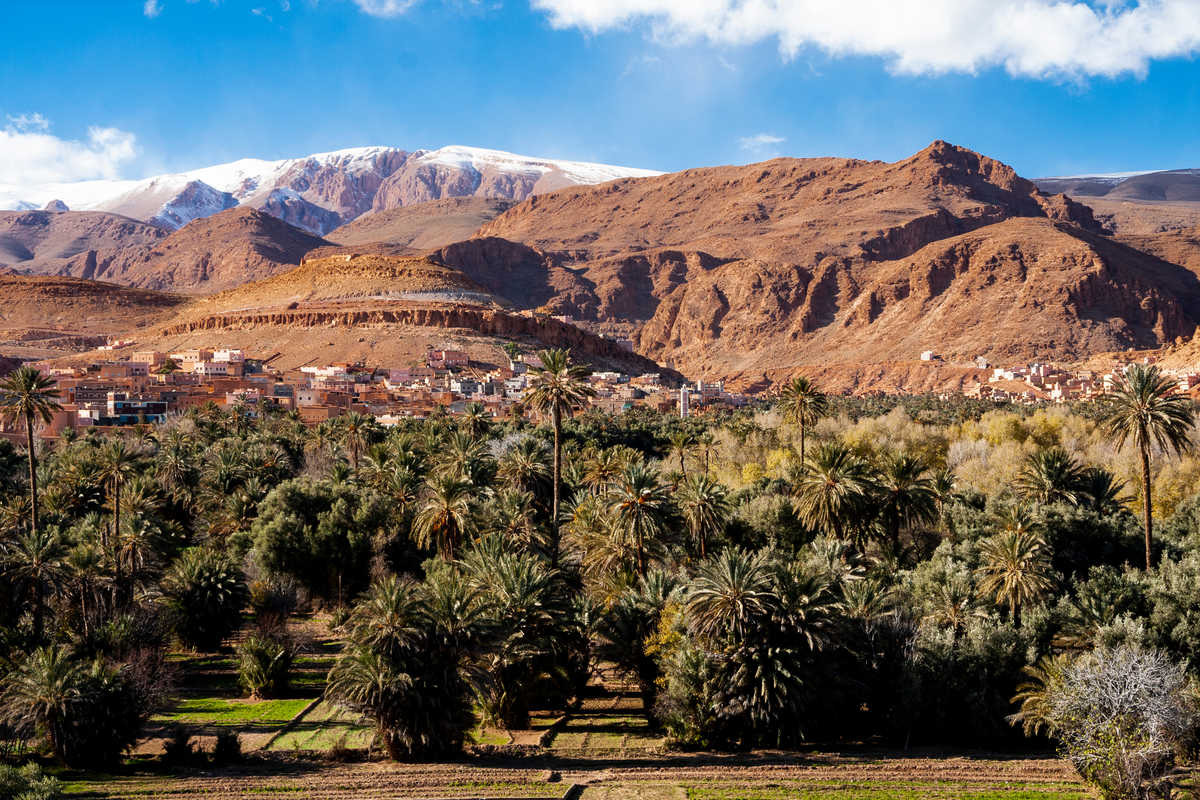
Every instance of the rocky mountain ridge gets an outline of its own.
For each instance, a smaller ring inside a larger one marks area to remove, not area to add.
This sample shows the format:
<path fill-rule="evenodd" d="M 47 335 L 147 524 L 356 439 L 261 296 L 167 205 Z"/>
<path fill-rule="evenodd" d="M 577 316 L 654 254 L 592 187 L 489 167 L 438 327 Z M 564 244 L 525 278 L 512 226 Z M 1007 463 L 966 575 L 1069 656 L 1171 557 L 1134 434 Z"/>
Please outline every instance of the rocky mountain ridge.
<path fill-rule="evenodd" d="M 71 209 L 112 212 L 176 230 L 191 221 L 240 205 L 262 210 L 311 233 L 322 235 L 370 211 L 383 211 L 447 197 L 482 197 L 521 200 L 533 194 L 578 184 L 592 184 L 623 177 L 659 174 L 648 170 L 555 159 L 543 159 L 478 148 L 451 146 L 433 150 L 408 151 L 389 147 L 356 148 L 275 161 L 249 159 L 135 181 L 91 181 L 28 187 L 0 187 L 0 207 L 29 208 L 57 199 Z"/>

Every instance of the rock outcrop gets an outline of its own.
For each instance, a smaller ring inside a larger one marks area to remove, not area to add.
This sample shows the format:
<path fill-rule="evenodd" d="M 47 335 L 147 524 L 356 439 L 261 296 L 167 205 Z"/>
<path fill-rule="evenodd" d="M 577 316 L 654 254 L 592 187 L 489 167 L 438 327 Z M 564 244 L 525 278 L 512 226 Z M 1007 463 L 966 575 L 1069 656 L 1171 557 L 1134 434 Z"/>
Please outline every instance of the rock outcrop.
<path fill-rule="evenodd" d="M 1192 332 L 1200 320 L 1200 285 L 1190 270 L 1109 238 L 1088 207 L 1064 195 L 1047 195 L 1003 163 L 941 141 L 897 163 L 831 159 L 782 159 L 741 167 L 718 167 L 533 196 L 480 228 L 477 238 L 519 241 L 577 279 L 571 290 L 539 302 L 547 309 L 599 324 L 627 321 L 634 326 L 638 350 L 694 376 L 723 377 L 745 385 L 780 380 L 807 368 L 906 362 L 928 349 L 963 363 L 978 356 L 1007 361 L 1074 358 L 1109 349 L 1151 346 Z"/>

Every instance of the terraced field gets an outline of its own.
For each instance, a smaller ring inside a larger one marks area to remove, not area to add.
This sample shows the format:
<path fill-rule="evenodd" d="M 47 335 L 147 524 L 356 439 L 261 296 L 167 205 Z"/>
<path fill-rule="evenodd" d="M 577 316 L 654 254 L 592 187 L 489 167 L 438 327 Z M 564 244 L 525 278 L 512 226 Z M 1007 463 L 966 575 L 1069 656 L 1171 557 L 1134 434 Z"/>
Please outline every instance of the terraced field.
<path fill-rule="evenodd" d="M 568 711 L 535 710 L 529 731 L 505 731 L 480 726 L 472 733 L 475 744 L 485 746 L 453 763 L 400 764 L 384 761 L 368 750 L 373 731 L 359 718 L 319 699 L 331 654 L 319 650 L 297 661 L 301 680 L 294 682 L 294 697 L 254 703 L 238 697 L 229 656 L 193 657 L 184 667 L 181 695 L 172 708 L 156 719 L 162 729 L 181 722 L 197 733 L 237 730 L 250 757 L 240 766 L 220 769 L 184 768 L 183 773 L 144 755 L 119 775 L 62 775 L 71 796 L 89 798 L 144 798 L 224 800 L 269 796 L 380 800 L 785 800 L 1080 800 L 1093 798 L 1067 764 L 1060 759 L 881 752 L 822 753 L 769 751 L 733 754 L 670 752 L 648 724 L 639 694 L 604 669 L 580 704 Z M 328 757 L 332 749 L 355 752 L 359 763 L 337 763 Z"/>
<path fill-rule="evenodd" d="M 584 800 L 898 800 L 1090 800 L 1096 796 L 1086 790 L 1065 763 L 1057 759 L 1017 759 L 1001 757 L 916 757 L 893 754 L 803 754 L 759 753 L 734 756 L 666 755 L 628 759 L 546 758 L 509 762 L 477 760 L 437 764 L 397 764 L 380 761 L 355 764 L 276 759 L 218 772 L 198 772 L 184 777 L 134 776 L 105 776 L 99 781 L 69 781 L 70 796 L 93 798 L 145 798 L 226 800 L 277 795 L 339 799 L 390 800 L 502 800 L 580 797 Z"/>

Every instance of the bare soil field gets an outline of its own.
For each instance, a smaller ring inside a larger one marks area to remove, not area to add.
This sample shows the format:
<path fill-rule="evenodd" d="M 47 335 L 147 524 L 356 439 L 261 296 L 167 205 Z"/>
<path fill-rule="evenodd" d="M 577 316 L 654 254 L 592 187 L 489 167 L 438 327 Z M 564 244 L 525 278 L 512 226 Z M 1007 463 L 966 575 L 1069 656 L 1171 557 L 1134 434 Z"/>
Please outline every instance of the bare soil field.
<path fill-rule="evenodd" d="M 235 769 L 201 770 L 178 776 L 134 774 L 68 781 L 70 796 L 97 798 L 162 798 L 180 800 L 196 797 L 221 799 L 270 796 L 329 798 L 394 798 L 444 800 L 581 797 L 587 800 L 652 800 L 682 798 L 693 800 L 776 800 L 806 798 L 837 800 L 917 800 L 921 798 L 973 798 L 977 800 L 1080 800 L 1093 797 L 1065 762 L 1050 758 L 1028 758 L 989 754 L 949 756 L 888 753 L 797 753 L 759 752 L 739 755 L 677 754 L 614 759 L 560 758 L 550 755 L 526 759 L 472 759 L 455 763 L 403 764 L 379 761 L 351 764 L 284 758 L 259 758 Z"/>

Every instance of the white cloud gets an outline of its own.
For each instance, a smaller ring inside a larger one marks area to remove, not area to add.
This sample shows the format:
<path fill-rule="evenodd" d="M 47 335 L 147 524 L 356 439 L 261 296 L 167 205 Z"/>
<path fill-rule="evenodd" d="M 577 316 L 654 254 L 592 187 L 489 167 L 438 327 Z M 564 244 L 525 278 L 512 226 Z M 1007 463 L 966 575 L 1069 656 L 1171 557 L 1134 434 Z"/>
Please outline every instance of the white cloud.
<path fill-rule="evenodd" d="M 144 15 L 149 18 L 155 18 L 161 13 L 162 9 L 159 0 L 145 0 L 143 11 Z"/>
<path fill-rule="evenodd" d="M 366 14 L 379 17 L 393 17 L 402 15 L 416 4 L 417 0 L 352 0 Z"/>
<path fill-rule="evenodd" d="M 739 138 L 739 145 L 742 150 L 755 150 L 770 147 L 774 145 L 781 144 L 787 139 L 768 133 L 761 133 L 751 136 Z"/>
<path fill-rule="evenodd" d="M 739 149 L 755 160 L 764 160 L 777 157 L 781 154 L 778 146 L 785 142 L 786 138 L 770 133 L 763 132 L 739 138 L 738 143 Z"/>
<path fill-rule="evenodd" d="M 21 133 L 36 132 L 43 132 L 49 129 L 50 123 L 42 114 L 36 113 L 24 113 L 16 115 L 7 115 L 8 124 L 8 128 Z"/>
<path fill-rule="evenodd" d="M 547 13 L 553 26 L 599 32 L 647 23 L 656 38 L 677 41 L 707 40 L 722 45 L 744 45 L 774 39 L 786 59 L 806 48 L 817 48 L 835 56 L 873 56 L 885 59 L 893 71 L 906 74 L 968 73 L 1000 65 L 1014 76 L 1071 78 L 1145 73 L 1151 60 L 1190 56 L 1200 51 L 1200 2 L 1193 0 L 949 0 L 719 0 L 530 0 L 532 7 Z"/>
<path fill-rule="evenodd" d="M 102 178 L 111 179 L 119 176 L 121 168 L 137 156 L 138 150 L 135 134 L 108 127 L 90 126 L 85 141 L 61 139 L 49 132 L 49 123 L 41 114 L 22 114 L 8 117 L 8 123 L 0 132 L 0 183 L 19 186 Z"/>

